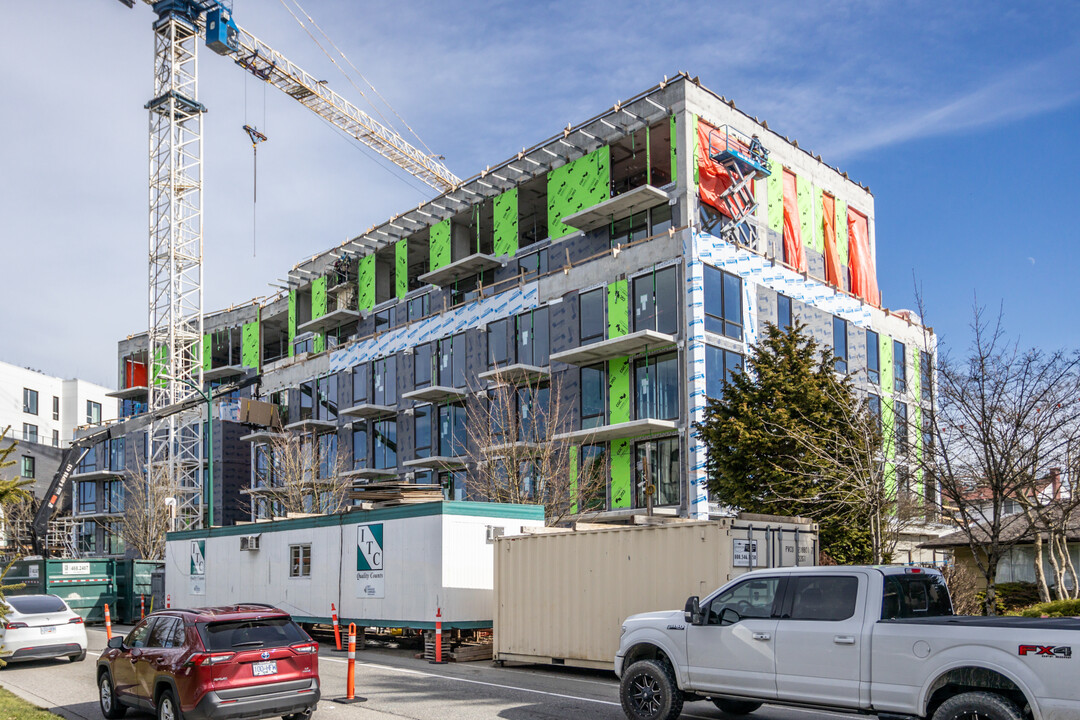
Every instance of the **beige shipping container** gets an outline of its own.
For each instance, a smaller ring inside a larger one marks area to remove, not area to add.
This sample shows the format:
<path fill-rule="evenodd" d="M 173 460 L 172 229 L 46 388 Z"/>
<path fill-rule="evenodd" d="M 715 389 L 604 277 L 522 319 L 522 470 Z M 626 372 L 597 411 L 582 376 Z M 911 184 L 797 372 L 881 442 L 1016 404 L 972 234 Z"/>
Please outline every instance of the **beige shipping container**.
<path fill-rule="evenodd" d="M 817 525 L 797 519 L 744 514 L 738 518 L 635 526 L 619 526 L 501 538 L 496 539 L 495 574 L 494 660 L 553 664 L 610 669 L 619 643 L 621 624 L 626 617 L 641 612 L 682 609 L 689 595 L 703 596 L 751 569 L 815 564 L 817 555 Z"/>

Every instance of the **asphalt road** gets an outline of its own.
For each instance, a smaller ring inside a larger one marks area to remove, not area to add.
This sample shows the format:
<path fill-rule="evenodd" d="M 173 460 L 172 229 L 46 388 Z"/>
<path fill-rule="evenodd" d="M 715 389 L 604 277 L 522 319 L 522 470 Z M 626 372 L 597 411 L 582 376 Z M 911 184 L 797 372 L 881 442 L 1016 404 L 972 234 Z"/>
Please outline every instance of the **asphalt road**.
<path fill-rule="evenodd" d="M 357 695 L 368 698 L 363 704 L 341 705 L 331 700 L 345 695 L 346 658 L 324 643 L 319 659 L 323 696 L 316 715 L 324 720 L 361 720 L 377 718 L 409 718 L 417 720 L 477 720 L 495 718 L 507 720 L 563 720 L 576 717 L 603 720 L 623 720 L 614 674 L 569 669 L 528 666 L 498 668 L 487 662 L 454 663 L 436 667 L 401 651 L 370 649 L 357 652 Z M 80 664 L 62 660 L 10 664 L 0 671 L 0 685 L 36 704 L 71 720 L 101 720 L 94 675 L 95 661 L 105 645 L 105 630 L 88 628 L 90 648 L 87 659 Z M 832 720 L 851 716 L 766 706 L 750 716 L 755 720 Z M 717 719 L 729 718 L 705 702 L 687 704 L 681 717 Z M 139 720 L 150 716 L 131 712 L 130 716 Z"/>

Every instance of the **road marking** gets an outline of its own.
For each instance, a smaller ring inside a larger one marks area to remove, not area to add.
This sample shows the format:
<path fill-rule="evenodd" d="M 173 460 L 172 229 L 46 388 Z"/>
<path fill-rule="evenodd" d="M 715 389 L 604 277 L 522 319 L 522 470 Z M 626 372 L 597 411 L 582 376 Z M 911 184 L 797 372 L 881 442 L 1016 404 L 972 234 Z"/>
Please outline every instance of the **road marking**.
<path fill-rule="evenodd" d="M 357 661 L 357 664 L 365 665 L 369 667 L 407 674 L 422 676 L 490 687 L 530 693 L 597 704 L 601 704 L 618 707 L 621 703 L 540 690 L 502 684 L 449 676 L 361 661 Z M 336 658 L 320 656 L 320 661 L 329 661 L 343 663 L 347 663 L 347 660 Z"/>

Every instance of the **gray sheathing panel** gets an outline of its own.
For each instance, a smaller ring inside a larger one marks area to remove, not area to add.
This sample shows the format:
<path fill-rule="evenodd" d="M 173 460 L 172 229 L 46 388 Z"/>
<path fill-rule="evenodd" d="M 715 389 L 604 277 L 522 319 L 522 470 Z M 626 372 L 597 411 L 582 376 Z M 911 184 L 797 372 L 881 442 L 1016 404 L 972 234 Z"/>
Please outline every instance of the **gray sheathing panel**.
<path fill-rule="evenodd" d="M 818 344 L 820 348 L 832 347 L 832 315 L 824 311 L 807 304 L 800 304 L 797 317 L 806 325 L 806 331 Z"/>
<path fill-rule="evenodd" d="M 239 521 L 250 519 L 250 510 L 246 496 L 241 494 L 241 490 L 250 486 L 251 478 L 250 443 L 240 440 L 240 437 L 249 433 L 251 428 L 243 424 L 224 421 L 215 423 L 214 434 L 214 451 L 215 467 L 214 480 L 215 524 L 232 525 Z"/>
<path fill-rule="evenodd" d="M 561 302 L 549 305 L 549 350 L 553 353 L 572 348 L 573 336 L 571 326 L 577 326 L 575 309 L 564 297 Z"/>
<path fill-rule="evenodd" d="M 675 237 L 660 237 L 652 241 L 624 249 L 620 252 L 618 258 L 614 258 L 609 254 L 583 265 L 574 267 L 565 273 L 558 273 L 539 279 L 539 302 L 544 303 L 572 291 L 636 274 L 642 270 L 668 261 L 681 255 L 681 242 L 677 233 Z"/>
<path fill-rule="evenodd" d="M 848 374 L 852 376 L 853 381 L 857 384 L 866 379 L 867 350 L 866 345 L 866 330 L 849 322 L 848 327 Z"/>
<path fill-rule="evenodd" d="M 397 465 L 395 469 L 400 473 L 403 469 L 403 461 L 413 459 L 413 450 L 415 446 L 414 427 L 414 416 L 400 413 L 389 419 L 397 420 L 397 448 L 396 457 Z M 370 446 L 373 441 L 372 435 L 369 431 L 368 442 Z M 405 448 L 409 448 L 409 452 L 406 457 Z"/>
<path fill-rule="evenodd" d="M 824 256 L 815 250 L 804 246 L 803 250 L 804 254 L 807 259 L 807 264 L 809 275 L 814 278 L 821 279 L 825 278 L 824 261 Z"/>
<path fill-rule="evenodd" d="M 756 321 L 760 331 L 760 336 L 764 337 L 766 324 L 777 324 L 777 293 L 764 285 L 756 285 L 757 307 L 758 312 Z"/>
<path fill-rule="evenodd" d="M 466 349 L 465 379 L 467 388 L 474 393 L 484 384 L 476 377 L 488 369 L 487 336 L 486 330 L 479 328 L 473 328 L 465 331 Z"/>

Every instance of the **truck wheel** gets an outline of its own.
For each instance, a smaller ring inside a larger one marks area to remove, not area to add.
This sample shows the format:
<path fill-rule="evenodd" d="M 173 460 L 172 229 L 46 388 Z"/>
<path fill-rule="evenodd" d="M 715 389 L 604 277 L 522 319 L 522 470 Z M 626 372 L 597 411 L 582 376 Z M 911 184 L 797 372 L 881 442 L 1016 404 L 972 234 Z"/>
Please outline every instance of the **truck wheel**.
<path fill-rule="evenodd" d="M 940 706 L 934 714 L 933 720 L 1022 720 L 1022 716 L 1016 705 L 1007 698 L 997 694 L 986 692 L 968 692 L 951 697 Z"/>
<path fill-rule="evenodd" d="M 718 698 L 711 698 L 712 703 L 722 712 L 731 715 L 743 715 L 751 713 L 755 711 L 761 707 L 762 703 L 753 701 L 748 701 Z"/>
<path fill-rule="evenodd" d="M 632 720 L 675 720 L 680 715 L 683 704 L 683 696 L 677 685 L 673 672 L 669 665 L 655 660 L 643 660 L 634 663 L 624 672 L 620 684 L 620 701 L 625 714 Z"/>

